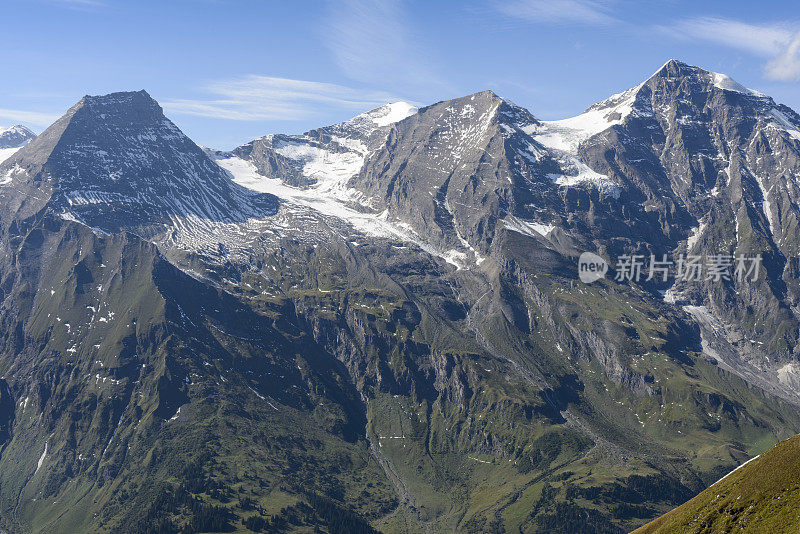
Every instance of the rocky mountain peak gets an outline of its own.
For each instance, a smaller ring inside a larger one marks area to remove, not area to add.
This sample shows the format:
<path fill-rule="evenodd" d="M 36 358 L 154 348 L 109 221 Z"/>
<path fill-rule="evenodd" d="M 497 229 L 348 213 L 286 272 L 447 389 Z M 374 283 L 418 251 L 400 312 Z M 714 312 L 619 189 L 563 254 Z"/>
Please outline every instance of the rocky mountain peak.
<path fill-rule="evenodd" d="M 276 205 L 274 197 L 254 194 L 232 183 L 224 171 L 163 114 L 161 107 L 144 90 L 85 97 L 43 133 L 0 165 L 2 183 L 26 184 L 48 192 L 50 207 L 64 216 L 107 231 L 126 229 L 149 235 L 153 228 L 178 227 L 247 220 L 250 216 L 273 213 Z"/>
<path fill-rule="evenodd" d="M 145 90 L 134 91 L 116 92 L 103 95 L 86 95 L 75 105 L 85 113 L 103 114 L 112 114 L 111 119 L 115 116 L 121 116 L 133 110 L 138 110 L 144 119 L 146 113 L 163 114 L 161 107 Z"/>
<path fill-rule="evenodd" d="M 698 67 L 690 65 L 675 58 L 669 60 L 650 77 L 671 77 L 692 76 L 699 72 L 707 72 Z"/>
<path fill-rule="evenodd" d="M 498 131 L 503 131 L 507 133 L 509 128 L 514 127 L 519 128 L 536 124 L 538 120 L 526 109 L 521 107 L 489 90 L 485 90 L 461 97 L 443 101 L 421 108 L 412 120 L 418 123 L 431 125 L 447 137 L 451 135 L 458 135 L 459 131 L 468 137 L 478 137 Z M 446 130 L 451 133 L 445 134 Z"/>
<path fill-rule="evenodd" d="M 637 93 L 646 93 L 645 98 L 650 94 L 657 95 L 671 100 L 683 98 L 693 102 L 713 98 L 722 98 L 719 103 L 727 105 L 751 105 L 757 110 L 761 108 L 775 106 L 774 101 L 766 95 L 750 89 L 739 83 L 727 75 L 707 70 L 674 59 L 667 62 L 649 78 L 631 90 Z"/>
<path fill-rule="evenodd" d="M 125 148 L 124 143 L 137 140 L 142 141 L 149 136 L 149 142 L 159 142 L 177 140 L 188 140 L 164 115 L 161 107 L 145 90 L 133 92 L 120 92 L 97 96 L 85 96 L 66 114 L 69 118 L 69 128 L 64 132 L 70 140 L 85 136 L 92 137 L 103 135 L 108 137 L 104 142 L 108 148 L 113 144 L 120 148 Z M 128 136 L 137 138 L 130 140 Z"/>
<path fill-rule="evenodd" d="M 764 106 L 773 107 L 777 105 L 768 96 L 745 87 L 725 74 L 713 72 L 673 59 L 666 63 L 647 79 L 632 88 L 614 95 L 589 107 L 584 114 L 600 111 L 609 111 L 605 115 L 610 126 L 632 112 L 648 115 L 652 113 L 653 102 L 671 102 L 682 99 L 699 103 L 706 99 L 721 95 L 728 98 L 728 103 L 740 102 L 743 98 L 759 108 Z"/>
<path fill-rule="evenodd" d="M 704 85 L 714 86 L 719 89 L 737 92 L 754 96 L 766 96 L 760 93 L 747 88 L 735 81 L 727 75 L 707 70 L 700 67 L 688 64 L 675 59 L 673 59 L 667 62 L 645 81 L 641 85 L 659 81 L 689 81 Z"/>
<path fill-rule="evenodd" d="M 22 146 L 37 136 L 35 133 L 26 127 L 21 125 L 16 125 L 6 128 L 0 128 L 0 150 L 7 149 L 17 148 Z"/>

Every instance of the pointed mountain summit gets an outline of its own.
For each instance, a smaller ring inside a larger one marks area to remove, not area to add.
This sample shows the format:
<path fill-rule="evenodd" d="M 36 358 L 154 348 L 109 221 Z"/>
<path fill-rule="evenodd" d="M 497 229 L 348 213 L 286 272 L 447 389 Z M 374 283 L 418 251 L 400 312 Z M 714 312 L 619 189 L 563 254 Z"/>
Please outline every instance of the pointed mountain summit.
<path fill-rule="evenodd" d="M 709 196 L 717 197 L 730 185 L 739 182 L 730 180 L 729 170 L 738 168 L 738 152 L 731 152 L 732 146 L 741 146 L 745 151 L 754 149 L 753 141 L 763 135 L 777 149 L 791 152 L 800 138 L 800 117 L 790 108 L 775 103 L 770 97 L 748 89 L 722 74 L 711 72 L 672 59 L 641 84 L 593 105 L 582 114 L 568 119 L 545 122 L 535 135 L 536 140 L 559 154 L 566 154 L 616 183 L 637 202 L 648 206 L 647 212 L 662 212 L 662 220 L 669 221 L 667 239 L 680 238 L 676 232 L 686 231 L 700 215 Z"/>
<path fill-rule="evenodd" d="M 577 153 L 578 145 L 595 135 L 629 120 L 640 118 L 652 118 L 657 111 L 662 115 L 667 114 L 672 104 L 693 105 L 693 109 L 685 111 L 686 115 L 703 115 L 705 107 L 716 105 L 747 105 L 758 111 L 769 112 L 770 108 L 780 107 L 766 95 L 746 88 L 723 74 L 708 71 L 673 59 L 666 63 L 646 80 L 634 87 L 592 105 L 582 114 L 566 119 L 544 122 L 548 127 L 539 131 L 540 141 L 555 150 Z M 673 114 L 681 111 L 681 106 L 673 106 Z M 790 116 L 795 114 L 786 108 Z"/>
<path fill-rule="evenodd" d="M 36 137 L 35 133 L 26 127 L 21 125 L 17 125 L 7 128 L 0 128 L 0 150 L 16 148 L 21 147 L 32 139 Z"/>
<path fill-rule="evenodd" d="M 76 219 L 103 231 L 130 230 L 148 236 L 163 231 L 164 226 L 175 227 L 245 221 L 249 218 L 274 213 L 277 201 L 268 195 L 257 195 L 232 183 L 224 172 L 196 145 L 165 117 L 161 108 L 144 90 L 85 97 L 38 137 L 0 165 L 0 183 L 16 185 L 15 189 L 30 187 L 38 189 L 39 208 L 45 200 L 51 209 L 65 217 Z"/>
<path fill-rule="evenodd" d="M 35 133 L 21 125 L 18 125 L 7 128 L 0 128 L 0 163 L 6 160 L 31 140 L 36 137 Z"/>
<path fill-rule="evenodd" d="M 480 254 L 486 252 L 494 234 L 496 223 L 508 214 L 519 215 L 543 193 L 553 189 L 547 174 L 558 170 L 540 145 L 530 138 L 529 131 L 539 123 L 528 111 L 500 97 L 491 91 L 484 91 L 467 96 L 430 105 L 396 125 L 384 143 L 368 157 L 360 173 L 351 180 L 351 186 L 363 193 L 372 203 L 410 226 L 419 235 L 444 250 L 464 247 Z"/>
<path fill-rule="evenodd" d="M 740 288 L 712 282 L 678 283 L 669 289 L 669 300 L 701 307 L 696 317 L 704 330 L 720 342 L 714 351 L 722 365 L 761 384 L 766 379 L 782 395 L 796 399 L 797 370 L 796 363 L 800 316 L 795 311 L 800 303 L 800 276 L 795 259 L 800 252 L 796 229 L 800 223 L 800 115 L 766 95 L 748 89 L 726 76 L 673 60 L 636 87 L 591 106 L 585 113 L 569 119 L 544 122 L 534 138 L 556 153 L 568 156 L 619 184 L 623 205 L 618 215 L 604 224 L 569 229 L 574 236 L 579 232 L 608 244 L 611 257 L 636 251 L 761 256 L 765 268 L 760 279 Z M 739 340 L 760 339 L 761 344 Z M 722 325 L 729 325 L 722 336 Z"/>
<path fill-rule="evenodd" d="M 666 104 L 680 98 L 687 98 L 690 102 L 699 104 L 703 98 L 709 99 L 722 98 L 722 104 L 733 104 L 742 99 L 754 108 L 768 110 L 772 107 L 785 108 L 778 105 L 768 96 L 745 87 L 726 75 L 705 70 L 673 59 L 666 63 L 645 81 L 630 89 L 614 95 L 591 106 L 582 114 L 571 118 L 548 122 L 555 127 L 573 131 L 573 149 L 576 142 L 581 141 L 606 129 L 622 123 L 627 116 L 640 117 L 649 117 L 653 115 L 653 104 Z M 787 108 L 790 116 L 795 114 Z"/>
<path fill-rule="evenodd" d="M 679 81 L 691 80 L 700 84 L 707 85 L 711 85 L 720 90 L 734 92 L 749 96 L 760 98 L 768 98 L 767 95 L 747 88 L 732 79 L 724 74 L 708 71 L 696 66 L 690 65 L 675 59 L 672 59 L 667 62 L 646 81 L 643 85 L 656 80 Z"/>

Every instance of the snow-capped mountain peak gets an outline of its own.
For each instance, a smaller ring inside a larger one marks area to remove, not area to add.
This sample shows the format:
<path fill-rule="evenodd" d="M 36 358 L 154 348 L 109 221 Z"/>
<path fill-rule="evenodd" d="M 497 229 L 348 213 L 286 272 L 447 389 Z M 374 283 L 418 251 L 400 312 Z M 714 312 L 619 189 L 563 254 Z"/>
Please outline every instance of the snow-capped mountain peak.
<path fill-rule="evenodd" d="M 35 133 L 28 128 L 22 125 L 16 125 L 8 127 L 0 127 L 0 136 L 12 135 L 16 135 L 28 137 L 35 137 Z"/>
<path fill-rule="evenodd" d="M 678 60 L 673 59 L 667 62 L 640 86 L 645 84 L 656 78 L 688 78 L 714 87 L 723 90 L 761 98 L 769 98 L 764 94 L 746 87 L 724 74 L 706 70 L 699 67 L 687 64 Z"/>
<path fill-rule="evenodd" d="M 27 143 L 32 139 L 36 137 L 36 134 L 26 127 L 21 125 L 16 125 L 9 127 L 0 127 L 0 151 L 11 149 L 17 149 Z M 0 161 L 4 160 L 2 152 L 0 153 Z"/>
<path fill-rule="evenodd" d="M 36 137 L 36 134 L 26 127 L 21 125 L 17 125 L 5 128 L 0 127 L 0 163 L 8 159 L 22 147 Z"/>

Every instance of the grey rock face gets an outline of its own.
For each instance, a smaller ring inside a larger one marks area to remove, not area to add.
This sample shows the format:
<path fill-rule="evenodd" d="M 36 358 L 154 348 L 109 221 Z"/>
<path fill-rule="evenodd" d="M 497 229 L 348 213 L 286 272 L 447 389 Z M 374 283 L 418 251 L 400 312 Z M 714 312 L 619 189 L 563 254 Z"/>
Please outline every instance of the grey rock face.
<path fill-rule="evenodd" d="M 747 90 L 723 75 L 712 73 L 673 60 L 635 90 L 631 113 L 620 123 L 590 138 L 580 146 L 580 156 L 588 165 L 618 181 L 633 202 L 642 206 L 636 219 L 649 220 L 653 238 L 629 242 L 627 251 L 652 249 L 656 252 L 679 252 L 764 256 L 765 271 L 757 282 L 706 283 L 675 286 L 687 302 L 709 306 L 729 330 L 730 339 L 740 347 L 741 357 L 778 381 L 779 369 L 797 362 L 798 316 L 797 311 L 799 285 L 797 276 L 798 236 L 798 180 L 800 176 L 800 116 L 764 95 Z"/>
<path fill-rule="evenodd" d="M 490 91 L 422 108 L 416 115 L 394 126 L 383 145 L 369 156 L 359 174 L 349 183 L 392 215 L 407 223 L 420 235 L 442 249 L 458 247 L 464 242 L 484 252 L 489 248 L 498 222 L 508 214 L 526 214 L 537 199 L 552 193 L 546 173 L 558 167 L 546 157 L 543 149 L 524 132 L 523 128 L 537 123 L 527 111 L 505 101 Z"/>
<path fill-rule="evenodd" d="M 0 175 L 4 175 L 19 189 L 35 184 L 48 198 L 40 195 L 40 204 L 46 202 L 51 209 L 105 231 L 131 230 L 149 237 L 164 231 L 163 227 L 200 226 L 218 223 L 246 221 L 250 217 L 263 217 L 275 212 L 278 203 L 272 196 L 255 194 L 230 182 L 226 174 L 198 147 L 165 117 L 159 105 L 143 91 L 84 98 L 37 138 L 0 165 Z"/>

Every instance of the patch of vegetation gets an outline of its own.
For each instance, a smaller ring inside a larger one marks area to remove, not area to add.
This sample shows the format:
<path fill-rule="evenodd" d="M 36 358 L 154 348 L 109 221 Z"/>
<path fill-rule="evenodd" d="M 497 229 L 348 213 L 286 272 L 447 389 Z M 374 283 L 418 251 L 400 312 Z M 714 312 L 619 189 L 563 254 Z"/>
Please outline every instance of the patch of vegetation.
<path fill-rule="evenodd" d="M 800 529 L 800 450 L 800 435 L 781 442 L 771 449 L 725 477 L 689 501 L 636 531 L 636 534 L 650 534 L 680 532 L 703 533 L 721 532 L 734 533 L 762 533 L 766 534 L 796 532 Z"/>

